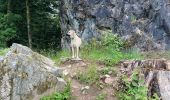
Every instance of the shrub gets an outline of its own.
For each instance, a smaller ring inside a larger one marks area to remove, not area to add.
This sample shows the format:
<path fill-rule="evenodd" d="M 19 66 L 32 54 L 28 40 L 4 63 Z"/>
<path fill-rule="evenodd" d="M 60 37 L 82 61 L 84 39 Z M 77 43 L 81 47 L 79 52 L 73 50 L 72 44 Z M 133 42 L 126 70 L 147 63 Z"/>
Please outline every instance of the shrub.
<path fill-rule="evenodd" d="M 120 87 L 118 96 L 120 100 L 147 100 L 147 88 L 148 87 L 144 86 L 144 79 L 140 79 L 139 76 L 139 70 L 137 70 L 139 69 L 135 70 L 130 78 L 127 76 L 123 76 L 121 80 L 123 81 L 121 81 L 121 85 Z"/>
<path fill-rule="evenodd" d="M 1 13 L 0 14 L 0 24 L 1 22 L 0 27 L 0 47 L 5 47 L 7 42 L 11 39 L 15 37 L 16 35 L 16 31 L 17 31 L 15 23 L 21 19 L 21 17 L 19 15 L 11 13 L 5 15 Z"/>
<path fill-rule="evenodd" d="M 120 51 L 123 47 L 123 41 L 119 38 L 117 34 L 116 34 L 109 33 L 105 34 L 101 40 L 101 43 L 103 47 L 110 48 L 115 51 Z"/>

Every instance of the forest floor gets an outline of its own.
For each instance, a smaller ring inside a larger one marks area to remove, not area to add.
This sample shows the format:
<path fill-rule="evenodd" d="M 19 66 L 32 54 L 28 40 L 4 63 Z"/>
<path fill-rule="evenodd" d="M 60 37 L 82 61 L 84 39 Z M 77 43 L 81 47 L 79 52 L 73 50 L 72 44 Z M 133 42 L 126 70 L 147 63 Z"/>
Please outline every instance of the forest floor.
<path fill-rule="evenodd" d="M 115 68 L 114 72 L 110 71 L 110 74 L 98 74 L 98 76 L 92 74 L 100 73 L 100 71 L 104 69 L 106 67 L 105 65 L 98 62 L 93 62 L 85 60 L 80 61 L 76 61 L 68 59 L 64 61 L 59 65 L 64 69 L 63 75 L 64 74 L 65 75 L 68 80 L 69 78 L 69 80 L 71 84 L 72 100 L 117 100 L 116 95 L 115 97 L 116 92 L 114 91 L 116 91 L 115 87 L 117 84 L 117 83 L 113 81 L 115 81 L 117 80 Z M 105 83 L 103 79 L 102 81 L 102 77 L 103 77 L 106 76 L 108 77 L 108 81 Z M 90 68 L 92 66 L 96 66 L 94 69 Z M 87 73 L 83 76 L 82 77 L 82 73 Z M 89 69 L 93 71 L 89 72 Z M 96 72 L 92 72 L 96 70 L 98 71 Z"/>

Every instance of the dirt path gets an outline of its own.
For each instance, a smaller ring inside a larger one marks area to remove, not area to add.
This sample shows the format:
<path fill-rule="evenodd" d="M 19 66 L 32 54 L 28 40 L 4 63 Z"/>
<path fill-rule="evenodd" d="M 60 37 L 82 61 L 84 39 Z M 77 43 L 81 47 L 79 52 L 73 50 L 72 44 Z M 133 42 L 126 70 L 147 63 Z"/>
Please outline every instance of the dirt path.
<path fill-rule="evenodd" d="M 67 60 L 65 61 L 60 65 L 64 70 L 63 74 L 71 81 L 71 85 L 73 98 L 72 100 L 117 100 L 115 96 L 112 95 L 115 94 L 114 89 L 111 84 L 111 86 L 105 86 L 101 89 L 96 85 L 88 85 L 79 81 L 79 80 L 74 77 L 78 74 L 77 73 L 86 71 L 88 68 L 88 66 L 93 62 L 85 61 L 77 61 Z M 101 68 L 101 67 L 105 67 L 102 65 L 98 65 L 97 70 Z"/>

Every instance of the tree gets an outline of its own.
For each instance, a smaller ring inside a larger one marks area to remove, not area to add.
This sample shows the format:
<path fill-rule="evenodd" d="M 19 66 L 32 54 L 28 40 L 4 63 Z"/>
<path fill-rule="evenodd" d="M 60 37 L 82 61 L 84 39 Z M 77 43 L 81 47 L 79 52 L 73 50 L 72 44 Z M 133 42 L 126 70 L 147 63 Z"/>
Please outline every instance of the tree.
<path fill-rule="evenodd" d="M 27 31 L 29 44 L 29 47 L 32 48 L 32 37 L 30 23 L 30 11 L 29 4 L 29 0 L 26 0 L 26 7 L 27 21 Z"/>
<path fill-rule="evenodd" d="M 21 44 L 30 46 L 31 48 L 38 49 L 55 49 L 60 48 L 60 44 L 61 34 L 60 30 L 59 17 L 57 14 L 56 10 L 57 8 L 59 3 L 55 0 L 25 0 L 25 2 L 22 1 L 24 0 L 0 0 L 0 48 L 2 43 L 4 47 L 5 46 L 11 46 L 12 43 L 19 43 Z"/>
<path fill-rule="evenodd" d="M 11 0 L 7 0 L 8 4 L 7 2 L 7 13 L 11 13 Z"/>

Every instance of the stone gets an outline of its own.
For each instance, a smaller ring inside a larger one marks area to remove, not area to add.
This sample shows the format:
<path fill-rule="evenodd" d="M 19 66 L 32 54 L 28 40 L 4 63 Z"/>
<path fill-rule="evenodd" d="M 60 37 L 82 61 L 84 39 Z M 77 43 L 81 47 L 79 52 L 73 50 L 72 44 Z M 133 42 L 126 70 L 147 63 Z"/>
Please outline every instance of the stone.
<path fill-rule="evenodd" d="M 112 85 L 113 83 L 113 79 L 109 77 L 110 78 L 106 78 L 104 82 L 109 85 Z"/>
<path fill-rule="evenodd" d="M 107 75 L 103 75 L 105 76 L 103 77 L 110 78 L 110 75 L 106 74 Z"/>
<path fill-rule="evenodd" d="M 64 70 L 63 73 L 64 76 L 67 76 L 69 74 L 68 70 Z"/>
<path fill-rule="evenodd" d="M 75 78 L 77 75 L 77 73 L 75 72 L 70 75 L 72 77 L 70 78 Z"/>
<path fill-rule="evenodd" d="M 89 89 L 91 88 L 89 86 L 85 86 L 81 88 L 82 95 L 83 94 L 87 94 Z"/>
<path fill-rule="evenodd" d="M 111 75 L 113 74 L 113 71 L 109 71 L 108 74 Z"/>
<path fill-rule="evenodd" d="M 61 78 L 60 79 L 61 70 L 55 66 L 53 61 L 35 52 L 34 52 L 29 48 L 25 46 L 23 46 L 19 44 L 14 43 L 11 47 L 9 52 L 0 60 L 0 79 L 1 77 L 0 84 L 0 94 L 1 100 L 40 100 L 41 97 L 44 96 L 52 94 L 53 92 L 62 91 L 67 83 Z"/>

